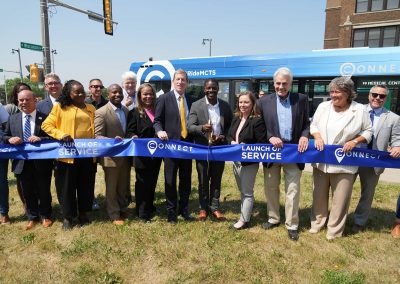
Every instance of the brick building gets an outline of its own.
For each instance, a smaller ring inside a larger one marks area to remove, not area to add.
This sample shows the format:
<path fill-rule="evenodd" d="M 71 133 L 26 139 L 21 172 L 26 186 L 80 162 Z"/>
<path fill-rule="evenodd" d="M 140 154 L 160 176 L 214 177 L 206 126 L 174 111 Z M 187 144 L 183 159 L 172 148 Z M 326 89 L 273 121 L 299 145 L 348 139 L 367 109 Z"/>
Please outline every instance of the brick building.
<path fill-rule="evenodd" d="M 324 49 L 355 47 L 376 47 L 399 46 L 400 18 L 400 0 L 326 0 L 326 20 L 324 42 Z"/>

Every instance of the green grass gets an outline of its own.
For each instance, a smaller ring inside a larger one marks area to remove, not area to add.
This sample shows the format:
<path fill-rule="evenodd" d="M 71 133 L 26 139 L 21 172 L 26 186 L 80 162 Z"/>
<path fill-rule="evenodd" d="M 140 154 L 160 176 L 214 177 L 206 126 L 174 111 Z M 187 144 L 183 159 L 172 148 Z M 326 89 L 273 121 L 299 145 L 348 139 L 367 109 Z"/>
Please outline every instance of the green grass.
<path fill-rule="evenodd" d="M 68 232 L 62 231 L 58 206 L 54 202 L 55 222 L 51 228 L 46 229 L 39 226 L 28 232 L 23 230 L 27 221 L 16 193 L 15 180 L 10 173 L 10 215 L 13 223 L 8 226 L 0 226 L 0 283 L 221 283 L 395 283 L 400 279 L 399 260 L 400 242 L 389 235 L 394 218 L 394 210 L 400 186 L 382 183 L 378 185 L 376 198 L 367 231 L 354 235 L 349 233 L 352 225 L 352 216 L 360 191 L 358 181 L 354 188 L 345 237 L 329 242 L 325 239 L 326 230 L 314 235 L 307 232 L 310 226 L 309 216 L 312 199 L 312 183 L 311 174 L 303 173 L 300 209 L 300 238 L 298 242 L 290 241 L 283 226 L 267 232 L 260 227 L 266 220 L 267 214 L 263 186 L 263 175 L 260 168 L 255 187 L 256 199 L 250 229 L 236 232 L 230 229 L 230 225 L 238 219 L 240 208 L 240 198 L 232 172 L 231 165 L 227 163 L 223 179 L 221 206 L 229 220 L 224 223 L 209 219 L 205 222 L 186 223 L 181 218 L 175 227 L 166 223 L 166 216 L 162 173 L 159 180 L 156 196 L 156 205 L 162 213 L 149 224 L 142 223 L 134 215 L 124 226 L 116 227 L 108 220 L 104 205 L 104 185 L 102 168 L 98 168 L 96 191 L 102 206 L 101 210 L 91 214 L 92 224 L 82 228 L 77 227 Z M 197 173 L 193 165 L 193 189 L 190 202 L 191 211 L 196 214 L 198 210 L 197 188 Z M 129 208 L 134 213 L 134 203 Z M 283 217 L 284 208 L 282 203 L 281 212 Z"/>

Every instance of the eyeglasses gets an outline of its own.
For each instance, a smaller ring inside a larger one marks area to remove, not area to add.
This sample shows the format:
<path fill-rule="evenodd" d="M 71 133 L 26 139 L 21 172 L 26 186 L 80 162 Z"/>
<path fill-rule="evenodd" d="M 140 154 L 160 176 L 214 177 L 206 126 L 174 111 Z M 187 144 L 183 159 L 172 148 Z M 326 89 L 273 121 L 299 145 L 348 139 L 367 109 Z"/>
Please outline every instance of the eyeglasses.
<path fill-rule="evenodd" d="M 371 93 L 370 93 L 373 98 L 375 98 L 379 97 L 379 99 L 383 100 L 384 99 L 388 96 L 385 94 Z"/>
<path fill-rule="evenodd" d="M 47 86 L 55 86 L 60 84 L 60 82 L 50 82 L 45 84 Z"/>
<path fill-rule="evenodd" d="M 96 88 L 102 89 L 105 87 L 101 85 L 91 85 L 90 88 L 95 88 L 98 89 Z"/>

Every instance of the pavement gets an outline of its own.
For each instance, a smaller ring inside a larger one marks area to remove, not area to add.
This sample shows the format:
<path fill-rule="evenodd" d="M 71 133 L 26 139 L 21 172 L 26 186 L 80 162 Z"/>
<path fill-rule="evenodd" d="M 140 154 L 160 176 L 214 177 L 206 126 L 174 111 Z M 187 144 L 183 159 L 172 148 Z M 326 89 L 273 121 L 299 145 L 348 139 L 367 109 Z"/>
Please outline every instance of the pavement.
<path fill-rule="evenodd" d="M 382 182 L 382 181 L 384 182 L 400 184 L 400 169 L 388 168 L 386 168 L 384 172 L 381 175 L 379 181 Z M 310 172 L 312 172 L 312 168 L 311 164 L 306 164 L 305 169 L 305 171 Z"/>

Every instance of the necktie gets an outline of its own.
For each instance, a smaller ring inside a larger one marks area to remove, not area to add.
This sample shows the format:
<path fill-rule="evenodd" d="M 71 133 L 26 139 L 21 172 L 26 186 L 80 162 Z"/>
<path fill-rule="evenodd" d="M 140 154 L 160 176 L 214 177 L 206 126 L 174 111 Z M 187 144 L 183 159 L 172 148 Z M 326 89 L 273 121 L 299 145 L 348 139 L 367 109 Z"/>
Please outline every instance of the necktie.
<path fill-rule="evenodd" d="M 180 104 L 180 110 L 181 128 L 181 137 L 186 138 L 187 136 L 186 118 L 186 113 L 185 109 L 183 96 L 179 96 Z"/>
<path fill-rule="evenodd" d="M 27 115 L 25 116 L 24 131 L 23 135 L 24 141 L 28 141 L 28 139 L 31 135 L 31 127 L 30 120 L 31 116 L 29 115 Z"/>
<path fill-rule="evenodd" d="M 374 117 L 375 113 L 374 110 L 371 110 L 370 113 L 370 118 L 373 126 L 374 122 Z"/>
<path fill-rule="evenodd" d="M 370 118 L 372 123 L 372 127 L 374 124 L 374 117 L 375 113 L 374 110 L 371 110 L 370 113 Z M 373 145 L 374 136 L 372 134 L 372 137 L 370 143 L 368 145 L 368 149 L 372 149 Z"/>

